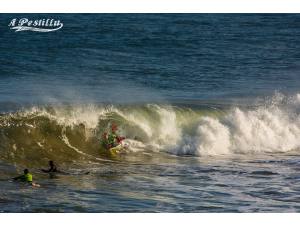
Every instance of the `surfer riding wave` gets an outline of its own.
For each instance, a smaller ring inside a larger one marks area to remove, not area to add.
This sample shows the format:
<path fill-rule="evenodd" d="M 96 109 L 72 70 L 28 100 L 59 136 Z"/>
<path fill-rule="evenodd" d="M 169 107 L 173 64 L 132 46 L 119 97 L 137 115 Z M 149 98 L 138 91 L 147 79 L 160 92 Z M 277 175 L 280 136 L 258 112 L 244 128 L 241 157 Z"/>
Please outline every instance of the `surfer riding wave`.
<path fill-rule="evenodd" d="M 108 132 L 104 132 L 101 139 L 101 145 L 107 150 L 111 149 L 112 148 L 116 147 L 122 144 L 122 141 L 126 138 L 121 136 L 120 136 L 117 134 L 118 128 L 116 124 L 112 124 L 111 126 L 111 130 L 108 134 Z"/>

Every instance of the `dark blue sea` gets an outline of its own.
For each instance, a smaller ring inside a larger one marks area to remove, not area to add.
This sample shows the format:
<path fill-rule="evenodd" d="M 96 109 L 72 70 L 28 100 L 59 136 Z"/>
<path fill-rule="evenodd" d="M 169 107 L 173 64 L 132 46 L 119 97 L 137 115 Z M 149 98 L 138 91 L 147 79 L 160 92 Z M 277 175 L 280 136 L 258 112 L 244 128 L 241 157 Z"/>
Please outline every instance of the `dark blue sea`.
<path fill-rule="evenodd" d="M 300 212 L 300 14 L 0 14 L 0 212 Z M 53 19 L 62 23 L 62 28 L 45 33 L 38 30 L 17 30 L 10 25 L 14 19 L 42 20 Z M 125 137 L 120 152 L 113 154 L 101 146 L 103 134 L 110 131 L 112 125 L 118 126 L 117 135 Z M 40 189 L 9 179 L 22 173 L 24 167 L 29 169 Z M 39 169 L 46 168 L 49 160 L 53 160 L 64 174 L 45 174 Z"/>

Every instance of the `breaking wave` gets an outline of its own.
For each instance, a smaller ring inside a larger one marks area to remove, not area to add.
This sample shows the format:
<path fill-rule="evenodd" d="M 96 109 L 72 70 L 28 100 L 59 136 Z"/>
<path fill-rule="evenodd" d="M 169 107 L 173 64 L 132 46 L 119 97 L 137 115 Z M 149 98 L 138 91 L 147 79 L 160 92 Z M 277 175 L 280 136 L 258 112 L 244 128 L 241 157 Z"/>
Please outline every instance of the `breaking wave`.
<path fill-rule="evenodd" d="M 75 105 L 35 107 L 12 113 L 5 113 L 0 116 L 0 159 L 17 163 L 23 163 L 29 162 L 38 164 L 50 159 L 66 162 L 76 162 L 80 160 L 104 160 L 108 158 L 101 154 L 100 140 L 101 134 L 109 129 L 113 122 L 119 126 L 119 134 L 126 137 L 125 141 L 129 146 L 128 153 L 148 151 L 165 152 L 178 155 L 211 156 L 229 154 L 251 154 L 269 152 L 277 152 L 298 151 L 300 144 L 300 94 L 288 97 L 278 93 L 270 99 L 251 106 L 205 107 L 187 107 L 162 104 L 128 105 Z"/>

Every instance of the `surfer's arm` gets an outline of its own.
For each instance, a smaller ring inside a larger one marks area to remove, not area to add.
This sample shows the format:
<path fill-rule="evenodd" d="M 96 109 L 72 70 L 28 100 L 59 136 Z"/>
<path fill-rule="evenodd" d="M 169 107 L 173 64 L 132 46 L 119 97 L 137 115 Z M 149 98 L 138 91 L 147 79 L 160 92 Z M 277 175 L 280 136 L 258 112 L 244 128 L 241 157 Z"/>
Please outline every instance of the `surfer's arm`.
<path fill-rule="evenodd" d="M 47 170 L 45 169 L 41 169 L 41 171 L 47 173 L 51 172 L 51 169 Z"/>
<path fill-rule="evenodd" d="M 47 173 L 54 173 L 65 174 L 69 174 L 69 173 L 59 170 L 55 169 L 57 170 L 50 169 L 46 170 L 45 169 L 41 169 L 42 172 Z"/>
<path fill-rule="evenodd" d="M 22 175 L 20 176 L 18 176 L 11 179 L 15 180 L 20 180 L 21 179 L 23 175 Z"/>

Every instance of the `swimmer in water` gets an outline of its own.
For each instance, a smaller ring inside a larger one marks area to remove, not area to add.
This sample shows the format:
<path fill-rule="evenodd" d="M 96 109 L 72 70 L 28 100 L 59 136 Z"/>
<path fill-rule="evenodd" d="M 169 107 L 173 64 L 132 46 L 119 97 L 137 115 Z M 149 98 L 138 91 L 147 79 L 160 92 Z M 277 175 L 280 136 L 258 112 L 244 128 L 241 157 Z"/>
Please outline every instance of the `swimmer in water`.
<path fill-rule="evenodd" d="M 24 182 L 30 184 L 32 186 L 36 187 L 40 187 L 40 185 L 33 182 L 33 177 L 31 173 L 30 174 L 28 169 L 24 169 L 24 174 L 17 177 L 13 178 L 13 180 L 18 181 Z"/>

